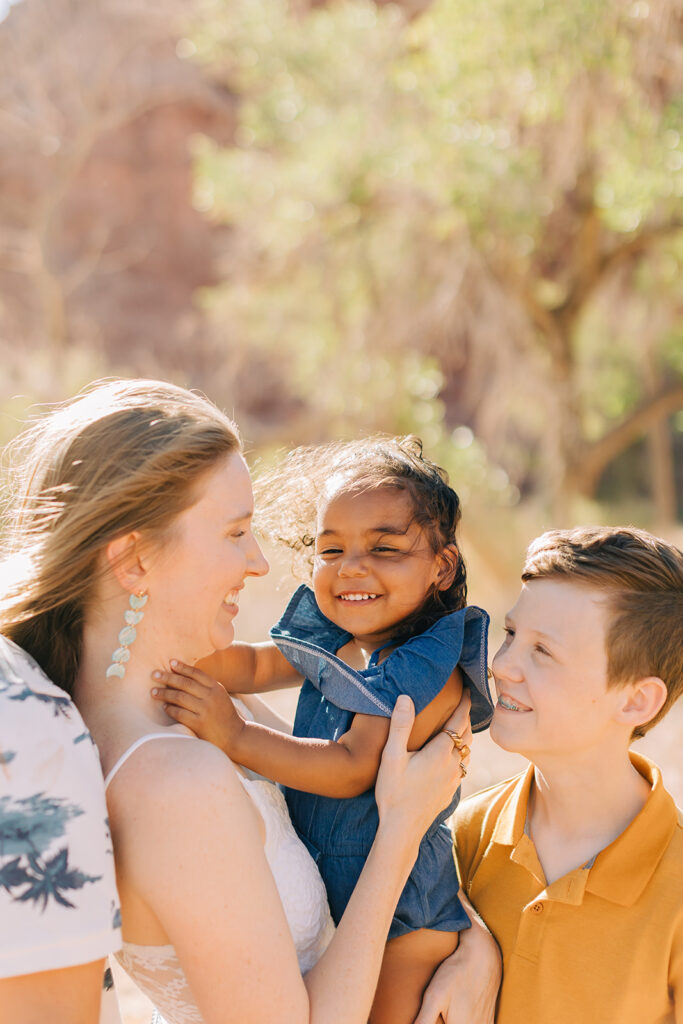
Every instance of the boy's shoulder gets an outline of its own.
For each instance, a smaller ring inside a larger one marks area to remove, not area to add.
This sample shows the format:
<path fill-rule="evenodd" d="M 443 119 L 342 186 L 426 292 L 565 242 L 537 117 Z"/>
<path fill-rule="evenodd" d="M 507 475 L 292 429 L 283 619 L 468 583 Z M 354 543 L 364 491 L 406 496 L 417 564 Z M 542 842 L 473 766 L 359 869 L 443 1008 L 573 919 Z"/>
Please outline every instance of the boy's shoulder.
<path fill-rule="evenodd" d="M 519 809 L 520 802 L 526 805 L 533 769 L 531 763 L 526 769 L 513 776 L 477 792 L 461 801 L 453 818 L 454 830 L 483 834 L 491 832 L 501 814 L 506 810 L 514 816 Z"/>

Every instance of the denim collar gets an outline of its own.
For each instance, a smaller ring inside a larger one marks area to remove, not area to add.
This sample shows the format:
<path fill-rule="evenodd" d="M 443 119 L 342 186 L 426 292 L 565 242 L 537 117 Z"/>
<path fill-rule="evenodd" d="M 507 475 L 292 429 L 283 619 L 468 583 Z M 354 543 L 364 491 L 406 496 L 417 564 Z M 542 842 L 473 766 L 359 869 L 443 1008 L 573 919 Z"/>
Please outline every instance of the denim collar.
<path fill-rule="evenodd" d="M 376 662 L 381 649 L 374 652 L 366 669 L 353 670 L 336 656 L 336 652 L 352 639 L 352 635 L 328 619 L 320 610 L 312 590 L 303 584 L 297 589 L 280 621 L 271 630 L 271 636 L 291 663 L 316 685 L 325 676 L 337 675 L 340 686 L 335 688 L 338 695 L 342 686 L 354 685 L 361 693 L 360 704 L 352 699 L 341 705 L 351 710 L 390 716 L 398 692 L 413 692 L 416 675 L 421 677 L 423 689 L 427 684 L 431 672 L 439 682 L 436 692 L 425 695 L 424 706 L 441 688 L 455 666 L 459 664 L 470 687 L 472 702 L 471 717 L 474 731 L 480 731 L 488 726 L 494 710 L 487 682 L 487 648 L 488 614 L 474 605 L 442 616 L 424 632 L 401 643 L 381 662 Z M 318 679 L 311 678 L 310 658 L 317 655 L 319 659 Z M 375 707 L 366 706 L 368 698 Z"/>

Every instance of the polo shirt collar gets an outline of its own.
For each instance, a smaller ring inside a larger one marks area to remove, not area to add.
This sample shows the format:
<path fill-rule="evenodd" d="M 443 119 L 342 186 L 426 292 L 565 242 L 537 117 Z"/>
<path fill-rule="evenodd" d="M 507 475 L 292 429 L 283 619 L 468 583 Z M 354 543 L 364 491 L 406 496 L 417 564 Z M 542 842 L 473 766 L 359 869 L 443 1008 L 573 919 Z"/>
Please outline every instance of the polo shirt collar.
<path fill-rule="evenodd" d="M 675 831 L 677 819 L 676 809 L 673 799 L 664 787 L 661 771 L 657 766 L 642 755 L 629 751 L 631 762 L 652 788 L 646 803 L 638 814 L 622 833 L 612 843 L 599 853 L 587 879 L 586 891 L 623 906 L 632 905 L 638 898 L 654 873 Z"/>
<path fill-rule="evenodd" d="M 677 820 L 676 808 L 672 797 L 665 789 L 660 769 L 643 755 L 629 751 L 630 761 L 651 786 L 651 792 L 640 812 L 620 835 L 598 854 L 592 867 L 583 871 L 568 895 L 570 903 L 581 899 L 577 886 L 590 893 L 620 905 L 629 906 L 636 901 L 651 878 L 675 831 Z M 524 833 L 530 789 L 534 776 L 534 768 L 531 763 L 523 774 L 519 776 L 498 817 L 492 836 L 492 842 L 513 848 L 512 858 L 523 862 L 531 870 L 530 850 L 522 849 L 523 839 L 527 840 L 533 850 L 533 844 Z M 562 898 L 558 891 L 556 898 Z M 552 885 L 557 886 L 561 879 Z"/>
<path fill-rule="evenodd" d="M 516 847 L 524 833 L 530 789 L 534 778 L 534 764 L 529 764 L 526 770 L 518 778 L 497 819 L 492 836 L 492 841 L 500 845 Z"/>

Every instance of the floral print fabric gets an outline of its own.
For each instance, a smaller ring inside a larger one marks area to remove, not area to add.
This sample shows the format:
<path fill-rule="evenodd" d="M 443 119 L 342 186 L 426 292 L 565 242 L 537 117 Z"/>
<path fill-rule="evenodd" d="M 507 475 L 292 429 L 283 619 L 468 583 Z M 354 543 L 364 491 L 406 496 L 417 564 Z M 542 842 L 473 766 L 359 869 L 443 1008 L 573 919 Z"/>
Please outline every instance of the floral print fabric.
<path fill-rule="evenodd" d="M 97 750 L 78 712 L 68 695 L 51 683 L 31 657 L 4 637 L 0 637 L 0 921 L 0 978 L 78 965 L 97 960 L 120 948 L 120 912 L 115 883 L 113 853 L 106 812 L 103 783 Z"/>

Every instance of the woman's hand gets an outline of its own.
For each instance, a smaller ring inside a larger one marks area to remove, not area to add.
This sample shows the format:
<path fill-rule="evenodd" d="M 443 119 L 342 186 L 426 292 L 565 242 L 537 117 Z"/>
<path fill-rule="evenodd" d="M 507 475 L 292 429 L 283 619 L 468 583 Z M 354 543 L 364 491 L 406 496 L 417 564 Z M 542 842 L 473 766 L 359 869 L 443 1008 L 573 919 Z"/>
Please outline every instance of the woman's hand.
<path fill-rule="evenodd" d="M 383 752 L 375 792 L 381 823 L 394 823 L 407 830 L 418 843 L 435 818 L 450 802 L 465 773 L 472 737 L 469 719 L 470 701 L 469 693 L 465 691 L 459 705 L 444 727 L 460 737 L 461 750 L 448 734 L 441 731 L 417 752 L 408 753 L 407 744 L 415 717 L 412 701 L 405 695 L 399 696 L 393 711 L 389 736 Z"/>
<path fill-rule="evenodd" d="M 473 926 L 460 934 L 458 949 L 439 966 L 425 992 L 420 1012 L 413 1024 L 474 1024 L 493 1024 L 495 1018 L 496 1002 L 502 974 L 502 960 L 499 948 L 493 937 L 470 903 L 461 893 L 461 900 Z"/>
<path fill-rule="evenodd" d="M 153 678 L 156 684 L 151 691 L 152 698 L 162 703 L 167 714 L 176 721 L 192 730 L 198 737 L 214 744 L 231 757 L 233 757 L 246 724 L 222 684 L 199 669 L 176 661 L 171 661 L 172 672 L 153 672 Z"/>

